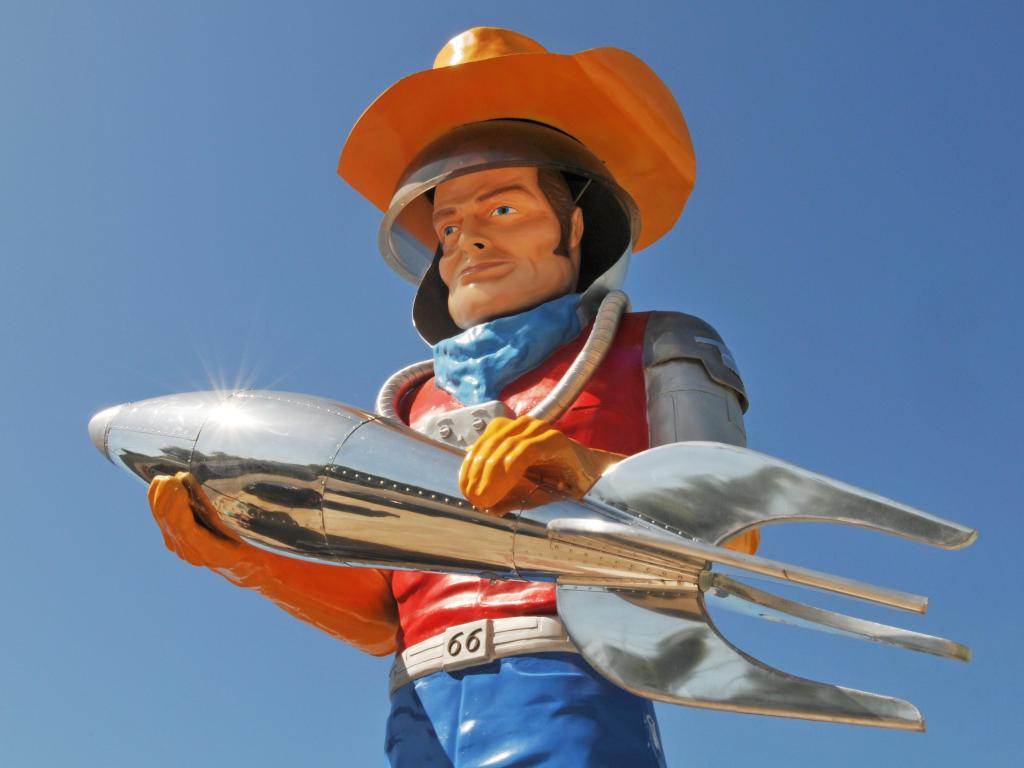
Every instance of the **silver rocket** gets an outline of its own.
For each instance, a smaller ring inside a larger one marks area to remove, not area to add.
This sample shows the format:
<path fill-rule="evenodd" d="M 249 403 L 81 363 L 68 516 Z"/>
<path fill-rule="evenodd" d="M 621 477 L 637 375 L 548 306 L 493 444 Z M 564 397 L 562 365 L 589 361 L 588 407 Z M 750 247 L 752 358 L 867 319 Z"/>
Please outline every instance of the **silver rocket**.
<path fill-rule="evenodd" d="M 914 730 L 924 729 L 916 707 L 899 699 L 799 678 L 769 667 L 735 648 L 712 623 L 706 607 L 709 600 L 759 616 L 963 660 L 970 651 L 955 642 L 828 611 L 769 594 L 712 569 L 717 564 L 923 614 L 926 598 L 725 549 L 720 543 L 754 526 L 789 521 L 825 521 L 866 527 L 948 549 L 964 548 L 975 539 L 975 531 L 753 451 L 715 443 L 680 443 L 655 448 L 622 461 L 607 472 L 583 500 L 556 498 L 497 518 L 473 508 L 457 489 L 462 452 L 428 439 L 397 422 L 332 401 L 303 395 L 263 391 L 185 393 L 121 405 L 99 412 L 89 423 L 89 435 L 103 455 L 147 482 L 159 475 L 187 471 L 200 483 L 221 520 L 249 543 L 281 554 L 340 565 L 437 571 L 557 583 L 558 613 L 580 654 L 613 682 L 641 696 L 674 703 L 734 711 Z"/>

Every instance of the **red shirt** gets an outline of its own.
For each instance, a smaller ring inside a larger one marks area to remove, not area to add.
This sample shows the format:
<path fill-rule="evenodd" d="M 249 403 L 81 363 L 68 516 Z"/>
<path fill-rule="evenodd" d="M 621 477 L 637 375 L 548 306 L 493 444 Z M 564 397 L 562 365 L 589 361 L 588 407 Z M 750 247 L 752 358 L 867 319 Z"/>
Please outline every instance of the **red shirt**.
<path fill-rule="evenodd" d="M 577 399 L 553 426 L 572 439 L 593 448 L 629 455 L 648 449 L 649 444 L 643 362 L 643 343 L 648 313 L 624 314 L 610 350 Z M 392 590 L 398 606 L 400 627 L 398 651 L 442 632 L 450 626 L 480 619 L 533 615 L 551 615 L 557 612 L 553 583 L 488 580 L 469 576 L 397 571 L 392 577 Z M 552 390 L 578 354 L 589 334 L 589 325 L 575 340 L 559 348 L 535 368 L 507 385 L 499 397 L 517 416 L 528 412 Z M 414 428 L 427 416 L 460 408 L 464 405 L 436 386 L 433 377 L 409 393 L 398 406 L 404 420 Z"/>

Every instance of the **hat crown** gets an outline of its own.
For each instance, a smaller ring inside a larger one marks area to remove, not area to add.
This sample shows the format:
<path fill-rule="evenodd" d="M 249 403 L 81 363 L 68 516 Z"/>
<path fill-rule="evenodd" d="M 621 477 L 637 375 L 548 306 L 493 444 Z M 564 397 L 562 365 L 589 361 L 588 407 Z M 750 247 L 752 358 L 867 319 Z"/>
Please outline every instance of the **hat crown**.
<path fill-rule="evenodd" d="M 529 37 L 508 29 L 493 27 L 474 27 L 459 34 L 448 41 L 438 54 L 433 65 L 435 69 L 514 54 L 533 53 L 548 53 L 544 47 Z"/>

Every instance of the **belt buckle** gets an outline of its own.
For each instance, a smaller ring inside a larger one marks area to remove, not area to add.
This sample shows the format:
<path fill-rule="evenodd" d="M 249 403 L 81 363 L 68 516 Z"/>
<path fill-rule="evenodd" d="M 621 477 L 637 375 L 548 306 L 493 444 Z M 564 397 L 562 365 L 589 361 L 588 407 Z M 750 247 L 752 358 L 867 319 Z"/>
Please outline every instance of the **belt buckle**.
<path fill-rule="evenodd" d="M 455 626 L 446 630 L 444 638 L 442 662 L 442 670 L 452 671 L 489 662 L 493 657 L 493 627 L 490 619 L 484 619 Z"/>

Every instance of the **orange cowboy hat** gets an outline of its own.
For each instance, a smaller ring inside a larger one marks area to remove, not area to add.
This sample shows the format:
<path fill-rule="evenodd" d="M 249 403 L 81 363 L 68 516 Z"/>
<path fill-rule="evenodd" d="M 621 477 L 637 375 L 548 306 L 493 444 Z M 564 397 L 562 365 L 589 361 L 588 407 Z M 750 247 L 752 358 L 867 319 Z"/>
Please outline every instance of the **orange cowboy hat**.
<path fill-rule="evenodd" d="M 604 164 L 619 185 L 633 198 L 639 211 L 640 231 L 633 250 L 649 246 L 669 231 L 678 218 L 693 187 L 696 163 L 686 122 L 672 94 L 654 72 L 636 56 L 617 48 L 597 48 L 570 55 L 550 53 L 536 41 L 511 30 L 479 26 L 453 37 L 439 52 L 432 68 L 404 78 L 383 92 L 360 117 L 346 140 L 339 163 L 338 173 L 380 210 L 386 212 L 407 167 L 421 149 L 458 126 L 505 118 L 527 120 L 549 125 L 577 139 Z"/>

